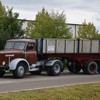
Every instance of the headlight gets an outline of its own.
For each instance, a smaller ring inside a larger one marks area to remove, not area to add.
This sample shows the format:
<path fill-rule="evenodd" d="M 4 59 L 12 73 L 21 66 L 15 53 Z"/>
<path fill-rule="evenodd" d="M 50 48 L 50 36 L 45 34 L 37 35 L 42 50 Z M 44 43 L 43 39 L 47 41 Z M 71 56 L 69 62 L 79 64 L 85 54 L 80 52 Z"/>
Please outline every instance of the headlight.
<path fill-rule="evenodd" d="M 6 63 L 4 60 L 2 63 L 3 67 Z"/>

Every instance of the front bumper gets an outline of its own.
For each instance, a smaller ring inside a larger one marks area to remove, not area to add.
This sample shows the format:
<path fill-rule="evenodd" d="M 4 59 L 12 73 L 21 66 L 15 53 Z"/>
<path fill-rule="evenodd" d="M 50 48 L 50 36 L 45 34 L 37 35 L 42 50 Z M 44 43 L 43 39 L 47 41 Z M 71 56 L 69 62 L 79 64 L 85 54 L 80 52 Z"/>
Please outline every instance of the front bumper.
<path fill-rule="evenodd" d="M 3 70 L 1 69 L 5 70 L 9 70 L 9 66 L 6 66 L 0 65 L 0 70 Z"/>

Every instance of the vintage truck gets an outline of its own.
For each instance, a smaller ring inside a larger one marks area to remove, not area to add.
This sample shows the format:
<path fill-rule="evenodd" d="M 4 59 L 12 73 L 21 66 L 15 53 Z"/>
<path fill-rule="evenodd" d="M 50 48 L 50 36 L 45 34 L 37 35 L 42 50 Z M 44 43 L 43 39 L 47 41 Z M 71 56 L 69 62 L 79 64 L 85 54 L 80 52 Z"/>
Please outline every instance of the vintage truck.
<path fill-rule="evenodd" d="M 23 78 L 28 70 L 31 74 L 39 74 L 43 71 L 46 71 L 48 75 L 58 76 L 65 68 L 67 66 L 69 71 L 72 73 L 79 73 L 82 69 L 85 74 L 89 74 L 94 75 L 92 74 L 100 73 L 100 40 L 98 39 L 68 39 L 46 38 L 43 38 L 39 39 L 14 39 L 8 40 L 5 46 L 4 50 L 0 51 L 0 77 L 1 77 L 5 74 L 6 70 L 8 70 L 12 72 L 14 77 L 17 78 Z"/>

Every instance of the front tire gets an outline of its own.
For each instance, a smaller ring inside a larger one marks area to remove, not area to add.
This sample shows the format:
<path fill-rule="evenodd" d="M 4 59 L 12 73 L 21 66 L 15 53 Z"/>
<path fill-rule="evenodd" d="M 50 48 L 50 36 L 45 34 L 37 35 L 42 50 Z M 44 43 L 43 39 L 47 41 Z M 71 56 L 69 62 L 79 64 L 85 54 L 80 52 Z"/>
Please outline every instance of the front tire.
<path fill-rule="evenodd" d="M 13 71 L 13 76 L 16 78 L 23 78 L 25 76 L 27 68 L 26 70 L 25 65 L 25 64 L 21 62 L 19 63 L 18 64 L 16 70 Z"/>

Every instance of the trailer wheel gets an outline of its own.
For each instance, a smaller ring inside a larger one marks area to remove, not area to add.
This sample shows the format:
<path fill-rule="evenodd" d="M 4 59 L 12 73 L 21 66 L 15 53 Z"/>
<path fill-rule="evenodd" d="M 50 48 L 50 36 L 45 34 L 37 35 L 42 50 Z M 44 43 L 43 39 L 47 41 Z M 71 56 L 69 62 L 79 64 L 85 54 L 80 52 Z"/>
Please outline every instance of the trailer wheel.
<path fill-rule="evenodd" d="M 98 72 L 100 75 L 100 68 L 98 68 Z"/>
<path fill-rule="evenodd" d="M 99 62 L 98 68 L 98 72 L 100 75 L 100 64 Z"/>
<path fill-rule="evenodd" d="M 84 74 L 88 74 L 86 67 L 82 67 L 83 72 Z"/>
<path fill-rule="evenodd" d="M 0 70 L 0 77 L 4 76 L 5 72 L 4 70 Z"/>
<path fill-rule="evenodd" d="M 67 66 L 68 70 L 72 73 L 79 73 L 81 69 L 82 68 L 78 66 L 77 61 L 73 60 L 72 60 L 70 64 Z"/>
<path fill-rule="evenodd" d="M 48 75 L 56 76 L 60 75 L 61 71 L 62 65 L 61 63 L 57 61 L 58 62 L 56 62 L 52 65 L 54 66 L 48 67 L 48 72 L 47 70 Z"/>
<path fill-rule="evenodd" d="M 72 67 L 74 66 L 68 66 L 68 70 L 72 73 L 79 73 L 81 69 L 80 67 L 76 66 Z"/>
<path fill-rule="evenodd" d="M 25 76 L 27 69 L 25 68 L 25 64 L 21 62 L 19 63 L 18 64 L 16 70 L 13 71 L 13 76 L 16 78 L 23 78 Z"/>
<path fill-rule="evenodd" d="M 87 69 L 85 69 L 87 73 L 88 74 L 92 75 L 97 73 L 98 69 L 98 64 L 94 61 L 90 61 L 85 68 Z"/>

